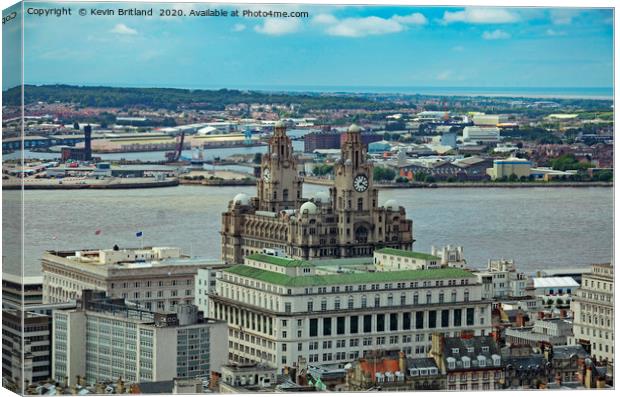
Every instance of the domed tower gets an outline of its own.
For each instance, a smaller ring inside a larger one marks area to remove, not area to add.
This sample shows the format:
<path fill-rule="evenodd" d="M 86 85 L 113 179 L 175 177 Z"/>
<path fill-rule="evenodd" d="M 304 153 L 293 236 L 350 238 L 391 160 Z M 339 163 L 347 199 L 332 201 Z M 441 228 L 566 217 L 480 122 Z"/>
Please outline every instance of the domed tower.
<path fill-rule="evenodd" d="M 340 244 L 346 245 L 355 244 L 362 245 L 367 243 L 371 245 L 375 238 L 373 211 L 377 206 L 378 192 L 373 186 L 373 164 L 366 161 L 366 149 L 361 138 L 361 128 L 353 123 L 348 129 L 341 147 L 341 158 L 335 169 L 335 184 L 332 190 L 332 197 L 333 207 L 338 216 L 338 224 L 340 231 Z M 366 253 L 367 252 L 344 252 L 341 256 L 354 256 Z M 372 254 L 371 248 L 367 254 Z"/>
<path fill-rule="evenodd" d="M 299 175 L 297 168 L 297 158 L 293 153 L 293 149 L 291 140 L 286 134 L 286 129 L 285 125 L 282 121 L 278 121 L 274 127 L 274 132 L 269 142 L 268 152 L 263 155 L 261 163 L 261 175 L 257 185 L 259 204 L 259 210 L 276 212 L 286 209 L 291 209 L 296 208 L 301 204 L 303 179 Z"/>

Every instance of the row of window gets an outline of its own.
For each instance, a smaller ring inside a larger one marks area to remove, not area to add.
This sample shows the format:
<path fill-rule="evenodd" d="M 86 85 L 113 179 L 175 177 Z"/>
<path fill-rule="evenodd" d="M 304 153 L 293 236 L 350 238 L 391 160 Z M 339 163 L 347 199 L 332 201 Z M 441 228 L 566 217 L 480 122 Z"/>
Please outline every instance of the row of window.
<path fill-rule="evenodd" d="M 420 311 L 412 313 L 408 312 L 402 313 L 378 314 L 372 314 L 360 316 L 352 316 L 348 317 L 348 329 L 346 331 L 347 317 L 336 317 L 334 322 L 332 317 L 326 317 L 321 319 L 315 318 L 310 318 L 308 331 L 310 337 L 315 337 L 319 336 L 319 320 L 321 320 L 321 336 L 329 336 L 333 334 L 340 335 L 344 335 L 345 333 L 356 334 L 361 332 L 365 333 L 419 329 L 432 329 L 440 327 L 459 327 L 464 325 L 469 326 L 475 325 L 475 308 L 465 308 L 465 321 L 463 324 L 463 309 L 459 309 L 433 310 L 424 312 Z M 484 325 L 484 316 L 480 316 L 480 325 Z"/>

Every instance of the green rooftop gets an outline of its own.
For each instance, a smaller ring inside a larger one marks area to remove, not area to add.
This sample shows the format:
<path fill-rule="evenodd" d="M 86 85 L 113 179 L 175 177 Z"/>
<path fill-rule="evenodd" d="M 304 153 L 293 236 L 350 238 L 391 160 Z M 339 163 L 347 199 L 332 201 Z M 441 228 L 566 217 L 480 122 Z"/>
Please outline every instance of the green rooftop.
<path fill-rule="evenodd" d="M 471 272 L 458 268 L 445 268 L 418 270 L 409 270 L 378 272 L 346 273 L 323 275 L 291 276 L 243 265 L 237 265 L 223 270 L 224 272 L 251 278 L 268 283 L 280 285 L 288 287 L 303 287 L 333 285 L 358 284 L 376 282 L 402 282 L 435 279 L 470 278 L 474 276 Z"/>
<path fill-rule="evenodd" d="M 309 267 L 313 266 L 311 263 L 296 259 L 287 258 L 270 255 L 262 254 L 253 254 L 245 257 L 248 259 L 258 261 L 284 267 L 300 267 L 305 266 Z"/>
<path fill-rule="evenodd" d="M 383 249 L 376 250 L 375 253 L 407 257 L 416 259 L 427 260 L 440 260 L 440 258 L 429 254 L 411 251 L 397 249 L 391 248 L 381 248 Z"/>

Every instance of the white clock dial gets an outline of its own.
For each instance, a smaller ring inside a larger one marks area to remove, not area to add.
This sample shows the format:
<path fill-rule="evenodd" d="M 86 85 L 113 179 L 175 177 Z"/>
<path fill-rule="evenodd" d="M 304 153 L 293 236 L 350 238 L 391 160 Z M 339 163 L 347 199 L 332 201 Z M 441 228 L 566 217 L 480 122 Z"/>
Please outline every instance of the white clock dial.
<path fill-rule="evenodd" d="M 368 188 L 369 183 L 368 178 L 364 175 L 359 175 L 354 178 L 353 185 L 354 189 L 358 192 L 363 192 L 367 190 Z"/>
<path fill-rule="evenodd" d="M 268 182 L 271 178 L 271 176 L 269 168 L 265 168 L 263 171 L 263 179 Z"/>

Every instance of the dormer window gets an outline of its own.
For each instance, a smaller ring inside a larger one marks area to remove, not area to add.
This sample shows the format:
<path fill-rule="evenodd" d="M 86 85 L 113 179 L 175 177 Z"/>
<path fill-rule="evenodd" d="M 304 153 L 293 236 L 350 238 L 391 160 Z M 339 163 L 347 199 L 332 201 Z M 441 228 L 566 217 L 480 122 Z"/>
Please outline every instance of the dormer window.
<path fill-rule="evenodd" d="M 489 347 L 487 346 L 483 346 L 482 348 L 482 352 L 487 353 L 489 352 Z"/>
<path fill-rule="evenodd" d="M 452 354 L 459 354 L 459 348 L 452 348 Z"/>
<path fill-rule="evenodd" d="M 450 369 L 455 369 L 456 365 L 456 360 L 454 358 L 450 357 L 448 358 L 447 359 L 448 368 Z"/>

